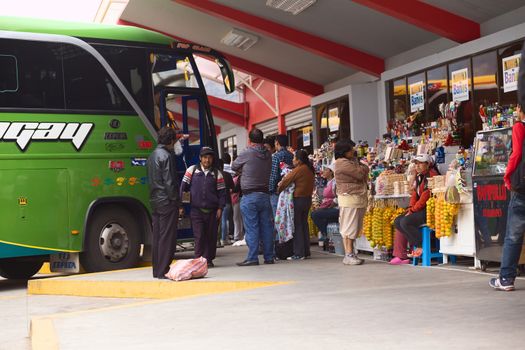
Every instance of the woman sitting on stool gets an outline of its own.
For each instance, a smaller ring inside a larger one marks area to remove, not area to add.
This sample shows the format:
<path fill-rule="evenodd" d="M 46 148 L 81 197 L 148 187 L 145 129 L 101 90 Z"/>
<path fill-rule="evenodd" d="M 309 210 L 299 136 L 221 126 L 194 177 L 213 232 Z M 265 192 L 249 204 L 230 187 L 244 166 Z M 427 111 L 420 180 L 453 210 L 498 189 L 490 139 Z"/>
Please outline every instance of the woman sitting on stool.
<path fill-rule="evenodd" d="M 426 224 L 426 203 L 430 197 L 431 192 L 428 188 L 428 178 L 437 175 L 437 172 L 431 168 L 432 160 L 430 156 L 425 154 L 416 156 L 414 160 L 416 167 L 417 174 L 415 187 L 412 193 L 409 207 L 407 213 L 396 218 L 394 222 L 395 230 L 393 258 L 389 263 L 393 265 L 408 264 L 409 262 L 406 248 L 408 244 L 419 247 L 413 252 L 413 256 L 418 257 L 421 255 L 422 236 L 420 230 L 420 226 Z"/>
<path fill-rule="evenodd" d="M 337 208 L 336 196 L 336 184 L 334 176 L 334 164 L 323 166 L 322 177 L 329 181 L 324 188 L 323 193 L 323 199 L 318 209 L 312 212 L 311 215 L 312 219 L 321 232 L 325 239 L 327 235 L 327 225 L 332 222 L 338 222 L 339 216 L 339 208 Z"/>

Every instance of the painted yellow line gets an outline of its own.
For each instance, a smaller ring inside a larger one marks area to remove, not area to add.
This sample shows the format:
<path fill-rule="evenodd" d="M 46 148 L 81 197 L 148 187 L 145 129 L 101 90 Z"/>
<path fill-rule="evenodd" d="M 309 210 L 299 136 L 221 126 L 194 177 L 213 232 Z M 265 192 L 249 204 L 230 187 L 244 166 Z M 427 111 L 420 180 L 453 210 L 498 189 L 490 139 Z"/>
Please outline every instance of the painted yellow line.
<path fill-rule="evenodd" d="M 12 242 L 1 240 L 0 239 L 0 243 L 28 248 L 37 249 L 43 250 L 54 251 L 77 253 L 80 252 L 77 250 L 68 250 L 60 248 L 56 248 L 46 247 L 36 246 L 19 243 Z"/>
<path fill-rule="evenodd" d="M 58 350 L 59 348 L 58 340 L 54 326 L 52 318 L 31 318 L 30 336 L 31 338 L 32 350 Z"/>
<path fill-rule="evenodd" d="M 262 282 L 240 281 L 217 281 L 213 282 L 197 281 L 178 282 L 166 281 L 101 281 L 79 280 L 51 279 L 43 279 L 41 280 L 32 280 L 28 281 L 28 286 L 27 293 L 34 295 L 61 295 L 91 297 L 124 298 L 159 299 L 163 299 L 190 296 L 195 295 L 203 295 L 245 290 L 282 284 L 287 282 Z"/>
<path fill-rule="evenodd" d="M 208 282 L 202 281 L 196 282 L 192 281 L 186 282 L 155 281 L 155 282 L 145 281 L 147 282 L 130 282 L 133 284 L 142 284 L 146 283 L 150 288 L 153 285 L 160 286 L 164 292 L 168 289 L 178 289 L 177 293 L 165 293 L 163 295 L 172 295 L 161 300 L 156 293 L 154 300 L 143 301 L 120 305 L 111 306 L 95 309 L 80 310 L 49 315 L 41 317 L 34 317 L 31 321 L 31 341 L 33 350 L 53 350 L 58 349 L 58 338 L 53 323 L 53 319 L 69 317 L 136 307 L 162 303 L 177 299 L 182 299 L 195 297 L 204 295 L 215 294 L 273 286 L 290 284 L 294 282 L 248 282 L 244 281 L 236 282 Z M 123 282 L 110 282 L 106 284 L 105 288 L 110 287 L 110 283 L 114 284 L 119 283 L 121 288 L 120 291 L 127 290 L 129 282 L 121 281 Z M 75 282 L 77 288 L 83 283 L 90 282 L 76 280 L 68 281 L 53 279 L 53 281 L 60 282 Z M 28 287 L 28 294 L 33 294 L 29 292 L 29 288 L 32 282 L 40 282 L 37 280 L 30 280 Z M 42 286 L 32 286 L 36 289 Z"/>
<path fill-rule="evenodd" d="M 152 262 L 150 261 L 140 261 L 137 268 L 128 269 L 124 270 L 116 270 L 100 272 L 99 274 L 102 273 L 110 273 L 118 271 L 129 271 L 135 269 L 139 269 L 152 266 Z M 50 266 L 48 262 L 45 262 L 42 267 L 39 271 L 38 274 L 49 274 L 56 273 L 51 271 Z M 81 269 L 80 273 L 84 273 Z M 175 261 L 176 260 L 172 261 L 175 262 Z"/>

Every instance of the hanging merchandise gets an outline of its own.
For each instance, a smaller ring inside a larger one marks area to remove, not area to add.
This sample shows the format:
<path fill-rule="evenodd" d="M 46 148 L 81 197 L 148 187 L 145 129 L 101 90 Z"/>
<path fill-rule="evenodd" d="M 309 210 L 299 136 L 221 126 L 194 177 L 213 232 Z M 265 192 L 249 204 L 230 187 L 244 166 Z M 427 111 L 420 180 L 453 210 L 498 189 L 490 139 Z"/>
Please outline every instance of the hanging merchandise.
<path fill-rule="evenodd" d="M 517 112 L 515 106 L 511 105 L 507 106 L 502 106 L 495 102 L 494 104 L 486 106 L 480 104 L 479 111 L 479 115 L 482 121 L 483 125 L 483 130 L 492 130 L 501 128 L 512 127 L 517 117 Z"/>

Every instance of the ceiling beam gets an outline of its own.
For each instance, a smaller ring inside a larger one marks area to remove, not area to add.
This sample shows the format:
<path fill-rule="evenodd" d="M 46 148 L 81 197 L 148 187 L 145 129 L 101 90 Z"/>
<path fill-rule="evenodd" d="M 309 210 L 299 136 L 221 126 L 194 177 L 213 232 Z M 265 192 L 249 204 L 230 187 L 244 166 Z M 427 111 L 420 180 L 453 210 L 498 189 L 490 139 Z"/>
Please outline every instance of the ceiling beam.
<path fill-rule="evenodd" d="M 354 2 L 362 5 L 387 15 L 409 23 L 423 29 L 459 43 L 465 43 L 480 38 L 480 25 L 475 22 L 437 7 L 431 5 L 417 0 L 404 0 L 400 1 L 384 0 L 353 0 Z"/>
<path fill-rule="evenodd" d="M 248 74 L 255 75 L 287 87 L 291 89 L 310 96 L 317 96 L 323 93 L 324 89 L 322 85 L 273 69 L 263 65 L 256 63 L 232 55 L 224 54 L 233 67 Z M 173 38 L 178 41 L 189 43 L 190 41 L 160 30 L 140 24 L 120 19 L 117 24 L 139 27 L 157 32 Z"/>
<path fill-rule="evenodd" d="M 224 120 L 237 125 L 244 126 L 245 124 L 245 118 L 241 115 L 235 114 L 226 110 L 220 108 L 214 107 L 212 104 L 211 108 L 211 112 L 213 116 L 214 119 L 217 118 Z"/>
<path fill-rule="evenodd" d="M 212 96 L 208 96 L 208 100 L 209 100 L 211 106 L 219 108 L 239 115 L 244 116 L 245 112 L 245 107 L 244 103 L 238 103 L 223 99 Z"/>
<path fill-rule="evenodd" d="M 332 41 L 256 16 L 207 0 L 171 0 L 177 3 L 194 9 L 237 25 L 287 43 L 312 53 L 375 76 L 379 76 L 384 71 L 385 65 L 383 59 Z"/>

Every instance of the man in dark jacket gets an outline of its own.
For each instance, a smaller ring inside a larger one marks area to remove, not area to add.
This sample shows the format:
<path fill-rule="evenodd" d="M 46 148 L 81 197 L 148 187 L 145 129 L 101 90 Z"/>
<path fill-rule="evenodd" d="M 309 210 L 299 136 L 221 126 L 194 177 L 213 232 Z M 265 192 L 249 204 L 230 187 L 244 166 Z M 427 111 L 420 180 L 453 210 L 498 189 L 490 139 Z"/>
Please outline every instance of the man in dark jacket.
<path fill-rule="evenodd" d="M 224 178 L 222 172 L 217 169 L 214 165 L 215 152 L 210 147 L 203 147 L 200 152 L 200 164 L 191 166 L 186 171 L 180 188 L 181 194 L 190 191 L 190 196 L 191 210 L 190 215 L 195 242 L 195 258 L 202 257 L 206 258 L 209 267 L 214 267 L 213 261 L 216 255 L 218 228 L 218 223 L 221 218 L 223 209 L 226 203 L 226 191 Z"/>
<path fill-rule="evenodd" d="M 178 180 L 176 172 L 174 157 L 174 145 L 176 141 L 176 134 L 174 129 L 166 127 L 159 130 L 158 143 L 157 147 L 148 158 L 147 165 L 150 193 L 150 203 L 153 211 L 152 216 L 153 226 L 152 249 L 152 257 L 153 277 L 163 279 L 168 271 L 176 249 L 178 213 L 180 205 L 180 199 L 178 191 Z"/>
<path fill-rule="evenodd" d="M 264 263 L 269 264 L 274 264 L 274 255 L 273 222 L 269 191 L 269 180 L 271 171 L 272 159 L 270 152 L 263 145 L 263 134 L 261 130 L 255 128 L 250 131 L 249 136 L 250 145 L 248 149 L 241 153 L 232 164 L 232 170 L 241 173 L 241 188 L 242 192 L 241 207 L 245 231 L 245 237 L 249 250 L 247 257 L 244 261 L 236 264 L 240 266 L 251 266 L 259 264 L 258 255 L 259 241 L 263 241 L 264 259 Z"/>

